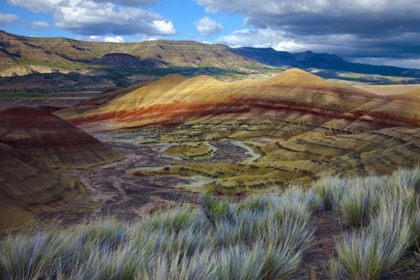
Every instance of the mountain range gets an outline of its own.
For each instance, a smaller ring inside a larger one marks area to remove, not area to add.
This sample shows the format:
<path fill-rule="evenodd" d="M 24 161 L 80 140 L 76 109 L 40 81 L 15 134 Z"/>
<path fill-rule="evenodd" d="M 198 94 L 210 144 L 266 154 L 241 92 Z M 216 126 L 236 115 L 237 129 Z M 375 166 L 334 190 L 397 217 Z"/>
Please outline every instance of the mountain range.
<path fill-rule="evenodd" d="M 137 43 L 121 43 L 89 42 L 63 38 L 40 38 L 20 36 L 0 31 L 0 76 L 5 78 L 0 78 L 0 90 L 6 91 L 12 89 L 31 91 L 47 91 L 53 89 L 65 91 L 95 89 L 105 89 L 112 86 L 128 86 L 142 80 L 153 79 L 173 73 L 189 76 L 204 74 L 227 80 L 241 79 L 248 76 L 264 76 L 290 68 L 299 68 L 325 78 L 336 78 L 380 84 L 395 83 L 418 83 L 420 78 L 420 69 L 408 69 L 390 66 L 378 66 L 366 64 L 352 63 L 336 55 L 324 53 L 318 54 L 312 52 L 292 53 L 277 51 L 271 48 L 233 48 L 218 44 L 207 44 L 190 41 L 148 41 Z"/>

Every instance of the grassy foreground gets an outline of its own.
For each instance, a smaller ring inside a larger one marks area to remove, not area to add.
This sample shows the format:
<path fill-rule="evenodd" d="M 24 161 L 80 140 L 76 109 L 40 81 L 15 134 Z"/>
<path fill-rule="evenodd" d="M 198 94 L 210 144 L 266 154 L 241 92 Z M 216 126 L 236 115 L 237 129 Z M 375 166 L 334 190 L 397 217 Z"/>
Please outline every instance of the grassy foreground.
<path fill-rule="evenodd" d="M 194 208 L 176 207 L 144 219 L 138 223 L 132 224 L 111 219 L 90 221 L 87 225 L 78 225 L 69 229 L 33 230 L 21 233 L 10 233 L 0 242 L 0 279 L 203 279 L 288 279 L 299 273 L 304 257 L 311 251 L 316 225 L 313 215 L 332 210 L 342 223 L 342 234 L 336 240 L 335 252 L 331 254 L 329 265 L 332 279 L 382 279 L 403 268 L 417 255 L 420 231 L 420 211 L 417 193 L 420 189 L 420 169 L 400 170 L 388 177 L 375 177 L 357 178 L 347 181 L 334 177 L 323 179 L 304 191 L 294 185 L 281 194 L 274 193 L 252 196 L 237 204 L 224 200 L 218 200 L 209 195 L 203 197 L 200 207 Z"/>

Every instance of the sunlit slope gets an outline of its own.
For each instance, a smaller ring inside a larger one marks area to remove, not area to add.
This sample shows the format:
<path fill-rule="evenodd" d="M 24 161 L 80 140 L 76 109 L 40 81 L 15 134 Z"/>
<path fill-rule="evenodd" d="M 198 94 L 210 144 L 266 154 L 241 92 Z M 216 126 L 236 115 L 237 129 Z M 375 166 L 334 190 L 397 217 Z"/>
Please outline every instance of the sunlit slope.
<path fill-rule="evenodd" d="M 0 143 L 0 229 L 2 229 L 27 223 L 32 219 L 33 213 L 40 211 L 44 211 L 61 204 L 72 199 L 85 190 L 81 184 L 67 176 L 53 169 L 8 146 Z"/>
<path fill-rule="evenodd" d="M 113 130 L 148 127 L 158 135 L 157 141 L 179 143 L 164 153 L 189 161 L 201 158 L 195 156 L 205 154 L 205 158 L 212 158 L 217 151 L 209 151 L 198 145 L 203 142 L 212 145 L 212 141 L 239 141 L 261 157 L 239 163 L 188 163 L 164 167 L 159 170 L 133 170 L 128 173 L 138 176 L 203 176 L 214 180 L 205 185 L 204 189 L 234 192 L 296 183 L 303 184 L 328 175 L 337 175 L 349 177 L 371 174 L 388 174 L 400 167 L 412 167 L 419 164 L 420 154 L 420 95 L 418 91 L 395 95 L 376 95 L 345 85 L 330 82 L 301 70 L 291 69 L 263 81 L 248 80 L 226 83 L 204 76 L 198 76 L 190 79 L 180 76 L 169 76 L 80 114 L 67 115 L 71 122 L 98 127 L 104 126 Z M 159 130 L 162 126 L 169 129 Z"/>
<path fill-rule="evenodd" d="M 129 87 L 121 89 L 112 90 L 108 90 L 96 96 L 81 103 L 76 106 L 68 108 L 61 110 L 59 114 L 61 118 L 66 119 L 71 117 L 77 114 L 82 114 L 90 110 L 94 110 L 100 106 L 109 102 L 119 97 L 136 90 L 151 83 L 153 81 L 147 80 L 135 84 Z"/>
<path fill-rule="evenodd" d="M 270 129 L 280 128 L 292 121 L 303 122 L 318 126 L 335 116 L 356 108 L 374 99 L 375 95 L 345 85 L 328 82 L 316 76 L 297 69 L 291 69 L 263 81 L 253 81 L 249 80 L 226 83 L 207 76 L 198 76 L 188 79 L 179 75 L 170 75 L 148 85 L 81 114 L 75 112 L 72 116 L 67 109 L 66 114 L 56 113 L 76 124 L 100 121 L 111 124 L 116 128 L 149 126 L 154 125 L 176 125 L 206 121 L 219 123 L 227 119 L 250 123 L 254 120 L 259 123 L 266 118 L 274 118 Z M 274 136 L 283 137 L 282 132 L 277 135 L 273 130 Z M 232 128 L 237 128 L 234 123 Z"/>
<path fill-rule="evenodd" d="M 36 160 L 45 164 L 50 167 L 83 167 L 101 164 L 121 159 L 122 155 L 107 146 L 87 133 L 64 120 L 40 109 L 27 107 L 16 107 L 0 112 L 0 142 L 8 145 L 22 152 Z"/>

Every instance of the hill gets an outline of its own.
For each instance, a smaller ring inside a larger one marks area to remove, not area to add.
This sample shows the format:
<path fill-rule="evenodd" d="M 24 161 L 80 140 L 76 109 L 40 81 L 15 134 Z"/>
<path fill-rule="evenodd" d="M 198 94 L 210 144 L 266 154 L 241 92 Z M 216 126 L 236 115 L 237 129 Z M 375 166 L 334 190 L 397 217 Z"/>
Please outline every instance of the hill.
<path fill-rule="evenodd" d="M 121 159 L 123 156 L 87 133 L 65 121 L 41 109 L 29 107 L 15 107 L 0 112 L 0 143 L 6 144 L 22 152 L 36 160 L 54 168 L 59 167 L 83 167 L 103 164 Z"/>
<path fill-rule="evenodd" d="M 221 82 L 207 76 L 198 76 L 188 79 L 180 75 L 171 75 L 119 97 L 95 109 L 83 113 L 79 111 L 72 116 L 73 108 L 61 111 L 57 114 L 71 120 L 76 124 L 109 119 L 112 124 L 122 127 L 133 127 L 159 124 L 166 125 L 178 124 L 207 116 L 212 117 L 218 114 L 238 114 L 237 118 L 245 117 L 250 114 L 263 117 L 263 113 L 283 108 L 294 111 L 310 111 L 314 113 L 324 110 L 320 115 L 341 113 L 355 108 L 373 99 L 374 95 L 345 85 L 328 82 L 316 76 L 297 69 L 288 70 L 269 79 L 261 81 L 247 80 L 227 83 Z"/>
<path fill-rule="evenodd" d="M 0 143 L 0 230 L 11 227 L 28 223 L 33 218 L 34 213 L 47 211 L 53 207 L 69 201 L 85 190 L 82 184 L 57 171 L 6 145 Z"/>
<path fill-rule="evenodd" d="M 420 70 L 385 66 L 376 66 L 349 62 L 335 55 L 327 54 L 318 54 L 311 52 L 295 53 L 279 52 L 272 49 L 246 48 L 233 48 L 223 45 L 204 44 L 191 41 L 151 41 L 135 43 L 121 43 L 87 42 L 63 38 L 39 38 L 19 36 L 0 31 L 0 56 L 2 61 L 0 68 L 0 77 L 0 90 L 6 91 L 11 89 L 39 91 L 53 91 L 57 89 L 50 83 L 52 79 L 60 90 L 86 90 L 93 87 L 99 90 L 104 90 L 108 87 L 115 86 L 129 86 L 140 79 L 133 79 L 133 75 L 145 75 L 141 79 L 157 78 L 172 73 L 176 73 L 188 76 L 203 74 L 210 75 L 229 80 L 247 77 L 259 77 L 269 75 L 280 70 L 290 68 L 298 68 L 313 72 L 322 77 L 364 81 L 372 83 L 416 83 L 420 77 Z M 12 81 L 17 79 L 19 83 L 15 83 L 13 88 L 7 87 Z M 93 77 L 85 74 L 88 71 L 97 73 Z M 61 85 L 72 84 L 72 88 Z"/>
<path fill-rule="evenodd" d="M 207 76 L 188 78 L 178 75 L 170 75 L 142 87 L 126 92 L 95 106 L 86 102 L 84 106 L 65 109 L 55 113 L 61 117 L 90 131 L 130 131 L 143 130 L 152 132 L 156 142 L 179 143 L 177 148 L 170 148 L 166 154 L 188 159 L 192 157 L 212 159 L 215 148 L 207 145 L 197 147 L 196 142 L 215 143 L 227 141 L 240 144 L 253 152 L 257 156 L 253 161 L 237 163 L 226 162 L 210 163 L 204 162 L 174 165 L 156 170 L 133 170 L 129 173 L 136 176 L 203 176 L 213 179 L 204 188 L 225 192 L 255 189 L 264 186 L 280 186 L 292 183 L 305 184 L 328 175 L 337 175 L 350 177 L 363 174 L 389 174 L 401 166 L 410 167 L 418 164 L 418 141 L 420 134 L 419 96 L 417 91 L 398 95 L 378 95 L 339 83 L 334 83 L 298 69 L 290 69 L 265 80 L 245 80 L 233 82 L 222 82 Z"/>

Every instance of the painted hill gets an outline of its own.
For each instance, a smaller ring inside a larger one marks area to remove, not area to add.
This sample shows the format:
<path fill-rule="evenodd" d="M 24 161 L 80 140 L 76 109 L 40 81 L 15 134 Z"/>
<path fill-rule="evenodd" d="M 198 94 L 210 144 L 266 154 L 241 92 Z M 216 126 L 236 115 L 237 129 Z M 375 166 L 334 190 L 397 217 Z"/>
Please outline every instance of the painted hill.
<path fill-rule="evenodd" d="M 122 155 L 107 146 L 87 133 L 71 124 L 41 109 L 29 107 L 15 107 L 0 112 L 0 142 L 10 146 L 24 153 L 34 159 L 45 164 L 50 167 L 84 167 L 102 164 L 121 159 Z"/>
<path fill-rule="evenodd" d="M 207 76 L 198 76 L 188 79 L 180 75 L 171 75 L 112 100 L 94 109 L 90 108 L 85 113 L 71 109 L 58 112 L 58 115 L 70 120 L 77 124 L 89 122 L 104 121 L 119 128 L 126 127 L 137 127 L 160 124 L 170 126 L 208 117 L 212 118 L 221 114 L 229 114 L 243 120 L 262 119 L 275 112 L 282 111 L 284 116 L 276 118 L 284 120 L 286 115 L 291 112 L 295 115 L 299 112 L 311 114 L 313 120 L 321 124 L 327 119 L 357 108 L 374 99 L 375 95 L 345 85 L 328 82 L 321 78 L 298 69 L 292 69 L 281 73 L 269 79 L 262 81 L 247 80 L 228 83 L 219 81 Z M 232 133 L 238 133 L 237 128 Z"/>
<path fill-rule="evenodd" d="M 251 162 L 233 163 L 196 163 L 176 165 L 156 170 L 133 170 L 129 173 L 138 176 L 202 176 L 210 178 L 213 182 L 206 184 L 206 189 L 231 192 L 295 183 L 304 184 L 328 175 L 350 176 L 374 174 L 388 174 L 400 167 L 412 167 L 420 163 L 420 136 L 419 93 L 415 91 L 406 94 L 381 96 L 342 84 L 334 83 L 298 69 L 290 69 L 265 80 L 245 80 L 234 82 L 222 82 L 207 76 L 188 78 L 178 75 L 170 75 L 144 86 L 117 96 L 97 106 L 75 107 L 56 112 L 60 116 L 89 130 L 106 129 L 113 131 L 142 129 L 146 128 L 155 134 L 157 141 L 179 143 L 164 153 L 187 159 L 192 157 L 208 159 L 212 157 L 214 149 L 210 143 L 221 141 L 238 142 L 258 156 Z"/>
<path fill-rule="evenodd" d="M 0 143 L 0 229 L 3 229 L 28 223 L 33 218 L 33 214 L 41 211 L 45 211 L 72 199 L 85 190 L 80 183 L 57 171 L 6 145 Z"/>

